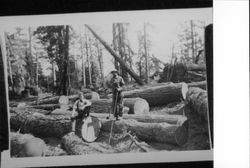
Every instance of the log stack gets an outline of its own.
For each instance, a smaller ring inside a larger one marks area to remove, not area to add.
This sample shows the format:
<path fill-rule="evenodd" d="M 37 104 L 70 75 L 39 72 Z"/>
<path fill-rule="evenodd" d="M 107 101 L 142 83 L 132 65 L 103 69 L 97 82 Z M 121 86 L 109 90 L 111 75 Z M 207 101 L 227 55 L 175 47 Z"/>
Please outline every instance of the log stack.
<path fill-rule="evenodd" d="M 137 120 L 127 119 L 129 120 L 113 121 L 106 121 L 102 120 L 102 130 L 107 132 L 111 132 L 110 131 L 112 123 L 113 122 L 113 133 L 122 133 L 126 131 L 130 131 L 136 134 L 137 137 L 141 140 L 148 142 L 153 142 L 168 143 L 181 146 L 187 142 L 187 129 L 184 127 L 176 125 L 174 125 L 166 123 L 144 123 L 136 121 Z"/>
<path fill-rule="evenodd" d="M 149 112 L 149 105 L 146 100 L 139 98 L 125 98 L 123 104 L 124 102 L 124 106 L 129 108 L 128 114 L 148 114 Z M 92 100 L 91 112 L 98 113 L 110 113 L 108 112 L 112 111 L 112 99 L 102 99 L 98 100 Z M 60 109 L 60 105 L 58 104 L 40 104 L 42 105 L 32 106 L 27 106 L 25 107 L 40 109 L 52 111 L 55 110 L 64 113 L 63 111 L 64 111 L 68 110 L 72 108 L 72 104 L 69 104 L 68 109 Z"/>
<path fill-rule="evenodd" d="M 161 106 L 166 105 L 173 102 L 178 102 L 183 98 L 181 90 L 184 84 L 187 85 L 184 83 L 167 83 L 159 86 L 155 86 L 147 88 L 137 89 L 138 90 L 125 91 L 123 92 L 124 96 L 124 98 L 133 98 L 138 97 L 146 100 L 148 103 L 150 107 L 155 106 Z M 206 81 L 203 81 L 201 82 L 187 83 L 188 87 L 199 87 L 205 89 L 206 87 Z M 113 95 L 109 95 L 110 98 Z"/>
<path fill-rule="evenodd" d="M 207 93 L 206 91 L 196 87 L 193 87 L 188 90 L 186 98 L 187 104 L 185 108 L 185 112 L 188 119 L 188 142 L 184 145 L 184 149 L 189 150 L 200 150 L 211 149 L 211 141 L 209 133 L 209 126 L 208 128 L 209 123 L 208 114 L 208 104 Z"/>

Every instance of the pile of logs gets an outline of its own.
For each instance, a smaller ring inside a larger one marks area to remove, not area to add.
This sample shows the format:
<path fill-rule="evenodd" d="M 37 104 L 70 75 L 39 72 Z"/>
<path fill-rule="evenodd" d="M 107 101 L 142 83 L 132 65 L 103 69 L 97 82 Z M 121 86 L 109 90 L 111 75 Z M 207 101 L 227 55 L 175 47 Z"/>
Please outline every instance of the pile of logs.
<path fill-rule="evenodd" d="M 106 99 L 92 100 L 91 117 L 98 118 L 101 122 L 101 131 L 109 133 L 111 130 L 111 125 L 113 128 L 113 134 L 118 133 L 131 132 L 137 136 L 141 141 L 162 143 L 176 145 L 188 149 L 196 149 L 195 146 L 191 148 L 187 144 L 194 142 L 194 137 L 208 132 L 206 125 L 208 108 L 207 105 L 207 92 L 200 88 L 206 88 L 206 82 L 188 83 L 187 84 L 183 83 L 169 84 L 147 88 L 124 92 L 124 106 L 128 107 L 128 113 L 123 115 L 123 120 L 118 121 L 108 120 L 106 118 L 111 110 L 112 99 Z M 10 119 L 11 129 L 25 133 L 29 133 L 38 137 L 55 137 L 63 139 L 64 149 L 70 154 L 84 154 L 84 150 L 86 146 L 92 147 L 91 145 L 85 142 L 79 137 L 68 134 L 71 130 L 71 122 L 70 118 L 71 112 L 70 107 L 72 104 L 78 97 L 77 95 L 68 96 L 69 102 L 68 108 L 61 108 L 59 103 L 58 105 L 59 96 L 47 98 L 39 101 L 38 106 L 36 102 L 27 103 L 24 107 L 10 107 Z M 186 105 L 184 109 L 185 113 L 189 111 L 187 115 L 179 114 L 175 116 L 173 111 L 171 114 L 150 114 L 150 107 L 165 105 L 180 101 L 184 101 Z M 194 126 L 198 127 L 195 122 L 198 117 L 204 119 L 203 125 L 199 124 L 205 131 L 197 133 L 197 132 Z M 98 149 L 93 146 L 93 150 L 98 154 Z M 202 140 L 206 141 L 208 137 L 206 137 Z M 81 127 L 77 126 L 78 132 Z M 14 141 L 15 137 L 10 139 Z"/>

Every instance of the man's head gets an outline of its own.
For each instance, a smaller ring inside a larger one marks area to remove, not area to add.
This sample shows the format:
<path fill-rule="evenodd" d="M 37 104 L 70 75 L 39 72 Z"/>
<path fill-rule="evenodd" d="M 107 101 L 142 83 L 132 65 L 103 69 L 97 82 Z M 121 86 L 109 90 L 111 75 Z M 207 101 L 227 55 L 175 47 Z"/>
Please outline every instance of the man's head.
<path fill-rule="evenodd" d="M 82 92 L 80 92 L 79 95 L 79 99 L 82 100 L 84 99 L 84 96 Z"/>
<path fill-rule="evenodd" d="M 119 75 L 117 70 L 113 70 L 112 72 L 111 70 L 111 74 L 114 76 L 112 77 L 117 77 Z"/>

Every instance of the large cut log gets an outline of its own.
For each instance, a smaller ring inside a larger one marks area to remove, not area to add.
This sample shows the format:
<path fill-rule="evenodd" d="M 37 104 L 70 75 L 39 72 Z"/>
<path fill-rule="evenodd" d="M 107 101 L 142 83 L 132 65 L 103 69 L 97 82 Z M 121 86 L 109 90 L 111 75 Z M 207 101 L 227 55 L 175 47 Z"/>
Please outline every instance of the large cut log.
<path fill-rule="evenodd" d="M 149 106 L 161 106 L 166 105 L 173 102 L 177 102 L 181 100 L 183 98 L 182 95 L 181 90 L 184 83 L 166 83 L 166 85 L 155 86 L 146 88 L 139 89 L 128 91 L 124 91 L 123 93 L 125 98 L 129 98 L 138 97 L 145 99 L 149 104 Z M 206 81 L 203 81 L 201 82 L 187 83 L 188 87 L 199 87 L 203 88 L 206 87 Z M 110 97 L 112 96 L 110 95 L 109 95 Z"/>
<path fill-rule="evenodd" d="M 161 115 L 154 115 L 150 114 L 146 115 L 138 115 L 124 114 L 123 117 L 123 119 L 131 119 L 135 120 L 139 122 L 150 123 L 160 123 L 165 122 L 170 124 L 181 125 L 185 122 L 187 118 L 185 116 L 179 115 L 167 115 L 169 114 Z M 94 117 L 96 117 L 102 120 L 106 118 L 107 116 L 107 114 L 99 113 L 91 113 L 90 115 Z"/>
<path fill-rule="evenodd" d="M 185 107 L 185 113 L 188 119 L 188 141 L 185 145 L 184 148 L 188 150 L 204 150 L 212 148 L 210 146 L 211 142 L 209 133 L 208 110 L 208 106 L 207 91 L 194 87 L 190 87 L 192 88 L 189 88 L 186 94 L 186 100 L 187 104 Z"/>
<path fill-rule="evenodd" d="M 11 108 L 10 111 L 10 121 L 11 129 L 15 130 L 19 130 L 20 129 L 22 133 L 31 133 L 36 136 L 41 137 L 56 137 L 60 138 L 71 131 L 71 126 L 70 115 L 45 115 L 41 113 L 35 112 L 32 110 L 37 111 L 37 109 L 19 108 Z M 133 130 L 144 129 L 144 126 L 146 131 L 154 131 L 152 132 L 143 132 L 148 135 L 148 139 L 151 135 L 151 137 L 155 136 L 154 129 L 165 129 L 165 125 L 161 123 L 145 123 L 140 122 L 139 127 L 137 128 L 132 129 L 133 132 Z M 153 122 L 158 122 L 164 121 L 165 122 L 176 123 L 172 130 L 174 130 L 174 127 L 179 127 L 180 123 L 182 123 L 183 119 L 185 120 L 185 118 L 181 117 L 177 120 L 174 116 L 168 116 L 171 118 L 165 120 L 160 117 L 162 116 L 159 116 L 157 121 L 157 117 L 151 117 Z M 151 122 L 150 118 L 146 117 L 143 120 L 146 122 L 146 121 Z M 130 128 L 138 126 L 138 124 L 130 125 Z M 107 124 L 107 120 L 101 120 L 102 124 L 104 123 Z M 127 123 L 132 123 L 125 119 L 124 120 L 123 122 Z M 137 117 L 138 121 L 142 121 L 141 117 Z M 149 129 L 151 125 L 153 125 L 153 129 Z M 79 129 L 77 126 L 77 133 Z M 168 125 L 170 124 L 165 123 Z M 136 123 L 138 123 L 137 120 Z M 76 124 L 79 125 L 81 124 Z"/>
<path fill-rule="evenodd" d="M 199 88 L 191 87 L 190 89 L 189 87 L 187 94 L 186 99 L 189 104 L 192 108 L 196 114 L 202 116 L 206 121 L 208 117 L 208 104 L 207 91 L 203 90 Z"/>
<path fill-rule="evenodd" d="M 128 66 L 126 62 L 123 61 L 125 60 L 122 60 L 118 54 L 107 44 L 108 43 L 104 41 L 91 27 L 87 25 L 85 25 L 89 30 L 102 44 L 115 59 L 115 60 L 119 62 L 120 64 L 126 71 L 127 72 L 131 75 L 139 85 L 143 85 L 144 83 L 136 73 Z"/>
<path fill-rule="evenodd" d="M 148 142 L 155 142 L 168 143 L 176 145 L 180 145 L 180 146 L 186 143 L 187 139 L 187 129 L 184 127 L 176 125 L 172 125 L 167 123 L 145 123 L 139 122 L 135 120 L 129 120 L 111 121 L 107 121 L 103 120 L 102 123 L 102 130 L 108 132 L 110 132 L 112 123 L 113 121 L 113 133 L 121 133 L 125 131 L 130 131 L 136 135 L 139 139 Z"/>
<path fill-rule="evenodd" d="M 11 129 L 15 130 L 19 130 L 23 133 L 31 133 L 36 136 L 41 137 L 56 137 L 60 138 L 66 134 L 71 131 L 71 124 L 70 115 L 47 115 L 43 114 L 44 110 L 27 108 L 10 108 L 10 123 Z M 43 112 L 41 113 L 37 112 L 38 110 Z"/>
<path fill-rule="evenodd" d="M 12 132 L 10 134 L 11 145 L 10 150 L 11 148 L 11 156 L 14 157 L 28 157 L 41 156 L 45 156 L 47 149 L 47 147 L 45 143 L 42 139 L 32 136 L 34 135 L 28 134 L 23 134 Z"/>
<path fill-rule="evenodd" d="M 149 112 L 149 105 L 146 100 L 139 98 L 125 98 L 124 101 L 124 106 L 129 108 L 128 114 L 148 114 Z M 99 100 L 92 100 L 91 112 L 98 113 L 109 113 L 112 109 L 112 99 L 101 99 Z M 42 105 L 32 106 L 27 106 L 25 107 L 41 109 L 46 110 L 50 110 L 50 111 L 58 109 L 57 112 L 58 111 L 66 111 L 60 109 L 59 110 L 60 106 L 59 104 L 46 104 Z M 70 104 L 68 109 L 70 109 L 73 107 Z"/>
<path fill-rule="evenodd" d="M 192 71 L 206 71 L 206 65 L 204 64 L 186 64 L 187 70 Z"/>
<path fill-rule="evenodd" d="M 187 83 L 189 88 L 192 87 L 196 87 L 206 90 L 207 86 L 207 81 L 199 81 L 201 82 L 197 82 Z"/>
<path fill-rule="evenodd" d="M 107 154 L 108 153 L 112 153 L 113 151 L 106 148 L 103 144 L 99 143 L 100 144 L 94 143 L 89 143 L 85 142 L 78 136 L 72 134 L 68 134 L 64 136 L 63 135 L 62 141 L 63 147 L 65 151 L 67 151 L 68 154 L 73 155 L 77 155 L 92 154 L 96 154 L 103 153 Z"/>
<path fill-rule="evenodd" d="M 102 132 L 102 133 L 96 142 L 89 143 L 85 142 L 80 138 L 77 136 L 70 134 L 65 135 L 62 139 L 63 148 L 67 151 L 68 154 L 73 155 L 97 154 L 102 153 L 108 154 L 109 153 L 115 153 L 136 152 L 143 152 L 148 151 L 150 150 L 150 146 L 144 142 L 139 142 L 128 135 L 126 133 L 125 135 L 121 134 L 116 134 L 120 138 L 112 137 L 111 138 L 112 140 L 110 144 L 108 143 L 109 135 L 111 135 L 107 132 Z"/>
<path fill-rule="evenodd" d="M 59 98 L 60 100 L 61 96 L 53 96 L 51 97 L 50 97 L 38 100 L 38 103 L 39 105 L 44 104 L 55 104 L 59 103 Z M 95 100 L 99 100 L 100 98 L 98 94 L 99 93 L 93 92 L 89 93 L 85 93 L 84 96 L 86 99 Z M 77 95 L 72 95 L 68 96 L 69 101 L 74 101 L 79 98 L 79 95 L 75 94 Z M 27 103 L 29 105 L 37 105 L 37 101 L 35 101 Z"/>

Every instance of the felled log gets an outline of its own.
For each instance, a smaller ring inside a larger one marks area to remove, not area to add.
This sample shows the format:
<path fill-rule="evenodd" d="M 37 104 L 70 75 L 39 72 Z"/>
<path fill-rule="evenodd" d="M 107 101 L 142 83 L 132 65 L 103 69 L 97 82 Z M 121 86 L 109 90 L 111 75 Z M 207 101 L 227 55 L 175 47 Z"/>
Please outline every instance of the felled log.
<path fill-rule="evenodd" d="M 139 122 L 148 123 L 158 123 L 165 122 L 170 124 L 181 125 L 187 118 L 185 116 L 177 115 L 167 115 L 169 114 L 161 115 L 154 115 L 150 114 L 146 115 L 138 115 L 124 114 L 123 117 L 123 119 L 128 120 L 126 119 L 131 119 L 135 120 Z M 96 117 L 102 120 L 105 120 L 107 116 L 107 114 L 99 113 L 91 113 L 90 115 L 94 117 Z"/>
<path fill-rule="evenodd" d="M 139 122 L 135 120 L 129 120 L 111 121 L 103 120 L 102 123 L 102 130 L 108 132 L 110 132 L 112 121 L 113 123 L 113 133 L 122 133 L 125 131 L 130 131 L 136 135 L 140 140 L 148 142 L 155 142 L 168 143 L 181 146 L 182 145 L 186 143 L 187 139 L 187 129 L 184 127 L 176 125 L 172 125 L 167 123 L 145 123 Z"/>
<path fill-rule="evenodd" d="M 139 98 L 125 98 L 123 101 L 124 106 L 129 107 L 129 114 L 148 114 L 149 112 L 149 106 L 146 100 Z M 98 113 L 110 113 L 108 112 L 112 111 L 112 99 L 101 99 L 99 100 L 95 100 L 91 101 L 91 103 L 92 101 L 91 112 Z"/>
<path fill-rule="evenodd" d="M 71 124 L 70 115 L 46 115 L 42 113 L 37 112 L 40 111 L 44 112 L 44 110 L 27 108 L 10 108 L 10 125 L 11 129 L 16 130 L 20 130 L 20 132 L 25 133 L 31 133 L 35 136 L 40 137 L 56 137 L 60 138 L 64 135 L 71 131 Z"/>
<path fill-rule="evenodd" d="M 182 102 L 173 107 L 168 107 L 168 105 L 160 106 L 151 107 L 150 110 L 150 114 L 157 114 L 157 115 L 161 114 L 176 115 L 183 115 L 184 113 L 185 104 Z"/>
<path fill-rule="evenodd" d="M 206 78 L 206 76 L 202 74 L 195 72 L 191 71 L 187 71 L 189 72 L 187 73 L 196 77 L 202 78 L 204 81 Z"/>
<path fill-rule="evenodd" d="M 173 83 L 166 85 L 158 86 L 142 89 L 128 91 L 124 92 L 124 97 L 127 98 L 139 97 L 145 99 L 149 104 L 149 106 L 158 106 L 165 105 L 172 102 L 180 101 L 182 97 L 181 92 L 182 83 L 172 84 Z"/>
<path fill-rule="evenodd" d="M 59 100 L 61 96 L 54 96 L 52 97 L 46 98 L 39 100 L 38 99 L 38 103 L 39 105 L 44 104 L 55 104 L 59 103 Z M 86 99 L 95 100 L 99 100 L 100 98 L 99 94 L 95 92 L 90 92 L 92 93 L 85 93 L 84 96 Z M 72 95 L 68 96 L 69 101 L 74 101 L 79 98 L 79 95 Z M 29 105 L 37 105 L 37 101 L 32 101 L 34 102 L 26 103 Z"/>
<path fill-rule="evenodd" d="M 125 98 L 123 102 L 124 102 L 124 106 L 129 108 L 128 114 L 148 114 L 149 112 L 149 106 L 146 100 L 139 98 Z M 92 100 L 91 113 L 109 113 L 111 110 L 112 112 L 112 99 L 101 99 L 99 100 Z M 36 108 L 47 110 L 53 110 L 57 109 L 57 111 L 66 111 L 64 110 L 58 109 L 61 107 L 57 104 L 48 104 L 50 105 L 45 105 L 31 106 L 29 107 Z M 70 104 L 68 109 L 70 109 L 73 107 Z M 127 113 L 126 111 L 125 113 Z M 125 111 L 125 108 L 124 109 Z"/>
<path fill-rule="evenodd" d="M 47 148 L 46 144 L 45 143 L 42 139 L 32 136 L 34 135 L 28 134 L 23 134 L 12 132 L 10 134 L 11 145 L 10 150 L 11 148 L 11 156 L 14 157 L 30 157 L 41 156 L 45 156 L 45 155 Z"/>
<path fill-rule="evenodd" d="M 108 153 L 112 153 L 112 151 L 105 148 L 104 145 L 102 147 L 101 144 L 91 143 L 84 142 L 80 137 L 72 134 L 65 134 L 67 135 L 63 136 L 62 141 L 63 147 L 65 151 L 67 151 L 68 154 L 73 155 L 80 155 L 89 154 Z"/>
<path fill-rule="evenodd" d="M 197 82 L 187 83 L 187 84 L 189 88 L 192 87 L 196 87 L 206 90 L 207 86 L 207 81 L 199 81 L 201 82 Z"/>
<path fill-rule="evenodd" d="M 187 150 L 203 150 L 210 149 L 209 129 L 208 114 L 208 106 L 207 91 L 194 87 L 190 87 L 192 88 L 189 88 L 186 94 L 186 100 L 187 104 L 185 108 L 185 113 L 188 119 L 188 142 L 183 147 Z"/>
<path fill-rule="evenodd" d="M 208 104 L 207 91 L 203 90 L 199 88 L 191 87 L 190 89 L 189 87 L 187 94 L 186 99 L 189 104 L 197 115 L 203 116 L 202 117 L 206 120 L 207 120 L 208 112 Z"/>
<path fill-rule="evenodd" d="M 186 64 L 187 70 L 192 71 L 206 71 L 206 65 L 204 64 Z"/>
<path fill-rule="evenodd" d="M 151 106 L 161 106 L 166 105 L 173 102 L 177 102 L 181 100 L 183 98 L 181 90 L 184 83 L 167 83 L 164 85 L 162 85 L 150 87 L 139 89 L 134 90 L 126 91 L 123 92 L 125 98 L 131 98 L 138 97 L 146 100 L 151 108 Z M 203 81 L 201 82 L 187 83 L 188 87 L 195 87 L 206 88 L 206 81 Z M 109 97 L 112 97 L 112 95 L 109 95 Z"/>

